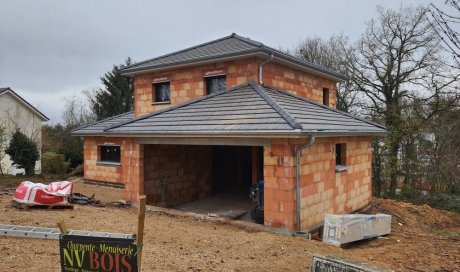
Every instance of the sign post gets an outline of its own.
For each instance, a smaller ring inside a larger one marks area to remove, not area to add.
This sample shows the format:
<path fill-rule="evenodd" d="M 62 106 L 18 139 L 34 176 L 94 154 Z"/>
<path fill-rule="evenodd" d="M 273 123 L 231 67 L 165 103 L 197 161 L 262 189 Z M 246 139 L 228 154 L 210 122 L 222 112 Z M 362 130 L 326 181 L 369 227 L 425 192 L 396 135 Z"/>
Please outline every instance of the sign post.
<path fill-rule="evenodd" d="M 60 249 L 61 271 L 93 271 L 136 272 L 141 270 L 141 265 L 143 245 L 144 228 L 146 205 L 146 195 L 139 196 L 139 203 L 137 233 L 136 237 L 132 236 L 129 238 L 114 238 L 103 235 L 97 236 L 89 236 L 85 235 L 80 231 L 78 236 L 78 231 L 68 231 L 66 226 L 64 220 L 57 222 L 61 232 L 60 239 Z"/>
<path fill-rule="evenodd" d="M 145 216 L 146 206 L 146 197 L 147 196 L 143 195 L 139 197 L 139 206 L 138 215 L 137 236 L 137 244 L 138 248 L 137 253 L 137 259 L 138 267 L 139 271 L 141 271 L 141 267 L 142 261 L 141 263 L 142 257 L 143 244 L 144 228 Z"/>

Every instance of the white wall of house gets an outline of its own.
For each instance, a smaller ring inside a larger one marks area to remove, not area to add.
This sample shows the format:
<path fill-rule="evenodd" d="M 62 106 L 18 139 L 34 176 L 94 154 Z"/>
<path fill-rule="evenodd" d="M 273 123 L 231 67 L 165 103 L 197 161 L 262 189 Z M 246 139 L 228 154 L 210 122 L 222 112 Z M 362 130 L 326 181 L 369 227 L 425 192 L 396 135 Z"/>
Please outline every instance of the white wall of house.
<path fill-rule="evenodd" d="M 6 129 L 7 135 L 7 146 L 9 145 L 9 141 L 14 132 L 18 129 L 36 143 L 40 153 L 41 153 L 41 145 L 42 135 L 41 130 L 44 119 L 36 112 L 10 92 L 6 92 L 1 94 L 0 95 L 0 125 Z M 19 169 L 15 167 L 7 154 L 4 154 L 4 157 L 0 161 L 1 166 L 4 173 L 14 175 L 20 173 L 24 173 L 24 169 Z M 39 159 L 36 164 L 36 172 L 40 174 L 41 168 L 41 159 Z M 0 153 L 0 158 L 3 156 Z M 1 149 L 0 152 L 4 152 Z"/>

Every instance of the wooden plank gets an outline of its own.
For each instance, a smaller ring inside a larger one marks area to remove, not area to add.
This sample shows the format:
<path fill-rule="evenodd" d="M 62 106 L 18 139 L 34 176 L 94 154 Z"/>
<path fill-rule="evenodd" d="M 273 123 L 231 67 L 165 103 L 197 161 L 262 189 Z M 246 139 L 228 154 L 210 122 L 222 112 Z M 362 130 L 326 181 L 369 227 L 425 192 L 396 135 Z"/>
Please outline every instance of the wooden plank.
<path fill-rule="evenodd" d="M 139 206 L 138 215 L 137 236 L 137 240 L 138 250 L 137 254 L 138 262 L 138 271 L 140 272 L 141 271 L 141 267 L 142 261 L 141 263 L 142 257 L 143 244 L 144 228 L 145 216 L 146 206 L 146 197 L 147 196 L 143 195 L 139 197 Z"/>

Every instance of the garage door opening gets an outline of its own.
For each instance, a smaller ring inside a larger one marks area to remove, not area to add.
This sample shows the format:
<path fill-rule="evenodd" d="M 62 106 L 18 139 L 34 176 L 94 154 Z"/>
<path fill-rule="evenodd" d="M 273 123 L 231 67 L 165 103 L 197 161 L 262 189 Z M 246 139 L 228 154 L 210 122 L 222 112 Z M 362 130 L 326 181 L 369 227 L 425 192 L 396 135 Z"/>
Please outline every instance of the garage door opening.
<path fill-rule="evenodd" d="M 250 213 L 257 203 L 249 197 L 251 186 L 257 186 L 259 180 L 263 179 L 263 147 L 241 146 L 216 146 L 184 145 L 144 145 L 144 184 L 148 204 L 153 205 L 171 207 L 180 210 L 231 218 L 252 221 Z"/>
<path fill-rule="evenodd" d="M 212 196 L 208 198 L 179 205 L 177 208 L 185 211 L 189 211 L 242 220 L 252 221 L 250 214 L 251 211 L 257 203 L 249 198 L 249 193 L 252 186 L 256 184 L 263 175 L 263 147 L 234 146 L 212 146 Z"/>

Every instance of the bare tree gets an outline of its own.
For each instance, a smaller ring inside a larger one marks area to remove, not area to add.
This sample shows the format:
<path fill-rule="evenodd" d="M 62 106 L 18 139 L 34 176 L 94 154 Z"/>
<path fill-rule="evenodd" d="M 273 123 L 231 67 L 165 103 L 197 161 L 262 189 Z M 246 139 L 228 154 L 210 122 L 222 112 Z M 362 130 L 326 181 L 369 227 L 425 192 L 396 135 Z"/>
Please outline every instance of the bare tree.
<path fill-rule="evenodd" d="M 346 56 L 352 48 L 349 45 L 348 38 L 342 35 L 335 35 L 327 40 L 317 37 L 308 37 L 302 41 L 294 48 L 293 53 L 296 56 L 305 60 L 342 73 L 349 76 L 348 66 L 346 64 L 347 58 Z M 338 84 L 337 89 L 337 109 L 347 112 L 351 112 L 357 105 L 357 93 L 354 88 L 351 81 L 347 81 Z"/>
<path fill-rule="evenodd" d="M 0 174 L 3 175 L 4 173 L 2 162 L 2 161 L 6 154 L 5 151 L 7 147 L 8 140 L 7 137 L 7 132 L 5 127 L 1 126 L 0 127 Z"/>
<path fill-rule="evenodd" d="M 392 10 L 378 7 L 378 18 L 369 22 L 366 31 L 347 56 L 346 62 L 352 83 L 367 98 L 369 114 L 378 120 L 384 122 L 388 129 L 388 134 L 384 140 L 382 152 L 386 157 L 385 166 L 378 178 L 383 183 L 382 189 L 387 189 L 390 195 L 395 195 L 396 190 L 401 172 L 401 145 L 405 136 L 415 128 L 407 125 L 404 110 L 407 105 L 416 99 L 420 103 L 428 103 L 442 94 L 450 91 L 456 92 L 454 85 L 459 77 L 460 73 L 449 68 L 446 64 L 439 38 L 426 16 L 427 9 L 423 7 L 412 8 L 408 7 Z M 435 113 L 427 113 L 425 118 L 429 118 Z"/>
<path fill-rule="evenodd" d="M 75 96 L 72 96 L 65 99 L 66 103 L 65 109 L 63 114 L 64 126 L 68 129 L 72 129 L 82 125 L 90 123 L 95 121 L 95 115 L 91 111 L 86 101 L 79 97 Z"/>
<path fill-rule="evenodd" d="M 436 33 L 441 39 L 443 42 L 445 49 L 452 54 L 453 59 L 458 67 L 460 66 L 460 32 L 454 28 L 454 26 L 458 27 L 460 24 L 460 0 L 446 0 L 445 5 L 452 8 L 453 12 L 449 13 L 442 10 L 442 9 L 431 3 L 428 8 L 428 14 Z"/>

